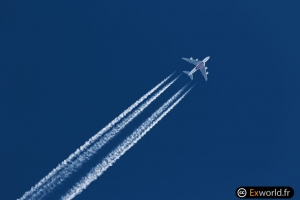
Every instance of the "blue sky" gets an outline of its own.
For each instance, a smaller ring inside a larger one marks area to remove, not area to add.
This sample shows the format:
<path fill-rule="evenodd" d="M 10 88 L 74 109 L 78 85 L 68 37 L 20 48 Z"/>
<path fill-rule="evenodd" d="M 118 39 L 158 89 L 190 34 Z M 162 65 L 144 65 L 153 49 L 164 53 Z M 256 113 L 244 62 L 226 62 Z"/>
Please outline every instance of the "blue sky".
<path fill-rule="evenodd" d="M 299 189 L 299 102 L 299 37 L 300 33 L 298 8 L 300 4 L 295 1 L 179 1 L 163 1 L 4 1 L 0 3 L 0 152 L 1 164 L 0 177 L 1 199 L 15 199 L 20 197 L 76 149 L 140 97 L 174 71 L 179 74 L 184 70 L 191 70 L 193 66 L 183 61 L 180 57 L 190 57 L 202 59 L 207 56 L 211 57 L 207 63 L 209 74 L 207 83 L 198 71 L 193 77 L 198 84 L 182 102 L 141 140 L 76 199 L 235 199 L 235 188 L 241 185 L 287 185 L 294 188 L 296 200 Z M 179 80 L 121 134 L 127 135 L 190 79 L 183 74 Z M 87 172 L 86 168 L 46 198 L 54 199 L 65 193 L 68 188 Z M 91 162 L 89 168 L 102 158 L 98 154 Z M 111 141 L 111 147 L 117 145 L 120 140 Z"/>

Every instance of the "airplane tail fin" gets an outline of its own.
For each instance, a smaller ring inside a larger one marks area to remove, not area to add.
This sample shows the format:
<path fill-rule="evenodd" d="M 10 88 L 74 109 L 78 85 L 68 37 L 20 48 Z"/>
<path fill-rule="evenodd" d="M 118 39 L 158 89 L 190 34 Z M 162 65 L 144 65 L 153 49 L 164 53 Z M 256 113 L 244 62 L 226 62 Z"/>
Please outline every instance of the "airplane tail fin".
<path fill-rule="evenodd" d="M 189 75 L 189 71 L 183 71 L 184 73 L 188 75 L 191 79 L 192 81 L 193 79 L 193 74 Z"/>

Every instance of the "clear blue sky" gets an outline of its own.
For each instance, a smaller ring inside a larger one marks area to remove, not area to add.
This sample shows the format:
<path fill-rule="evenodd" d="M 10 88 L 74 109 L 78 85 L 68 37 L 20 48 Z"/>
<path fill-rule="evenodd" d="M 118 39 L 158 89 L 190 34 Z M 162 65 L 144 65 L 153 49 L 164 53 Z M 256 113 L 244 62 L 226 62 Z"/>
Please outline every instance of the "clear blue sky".
<path fill-rule="evenodd" d="M 209 79 L 206 83 L 198 71 L 193 78 L 198 84 L 184 100 L 140 141 L 76 199 L 104 199 L 109 200 L 124 199 L 181 199 L 235 199 L 235 189 L 242 185 L 288 185 L 295 189 L 294 199 L 299 198 L 300 183 L 299 136 L 300 69 L 299 50 L 300 42 L 299 9 L 300 3 L 296 1 L 247 0 L 243 1 L 179 1 L 60 1 L 0 1 L 0 170 L 0 198 L 5 200 L 19 198 L 70 154 L 136 100 L 174 71 L 191 70 L 193 66 L 183 61 L 180 57 L 190 57 L 202 59 L 207 56 L 212 56 L 208 62 Z M 123 133 L 127 135 L 190 79 L 184 75 Z M 81 171 L 47 198 L 56 199 L 66 191 L 86 171 Z M 98 155 L 92 162 L 96 163 L 102 157 Z M 115 147 L 119 139 L 110 144 Z"/>

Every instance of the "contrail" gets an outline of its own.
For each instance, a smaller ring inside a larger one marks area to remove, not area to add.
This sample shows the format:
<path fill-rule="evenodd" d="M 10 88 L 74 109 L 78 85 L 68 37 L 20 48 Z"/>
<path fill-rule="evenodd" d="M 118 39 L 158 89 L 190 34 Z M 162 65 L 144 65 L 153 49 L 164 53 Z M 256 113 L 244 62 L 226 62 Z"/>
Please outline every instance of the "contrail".
<path fill-rule="evenodd" d="M 136 117 L 160 95 L 176 81 L 181 75 L 177 77 L 169 83 L 156 93 L 148 100 L 144 103 L 131 114 L 127 117 L 122 120 L 119 124 L 114 126 L 111 131 L 105 134 L 100 140 L 83 152 L 73 161 L 60 171 L 58 175 L 54 176 L 37 191 L 31 196 L 31 199 L 40 199 L 45 196 L 45 195 L 51 191 L 62 182 L 70 175 L 74 172 L 86 162 L 91 157 L 104 145 L 110 140 Z"/>
<path fill-rule="evenodd" d="M 129 136 L 96 166 L 71 189 L 60 199 L 64 200 L 68 200 L 72 199 L 79 194 L 101 175 L 121 157 L 128 150 L 149 131 L 165 116 L 187 95 L 194 86 L 193 86 L 180 97 L 176 102 L 172 103 L 184 90 L 186 86 L 181 89 L 172 97 L 165 103 L 154 113 L 144 122 Z"/>
<path fill-rule="evenodd" d="M 97 152 L 97 151 L 117 134 L 147 107 L 160 95 L 174 83 L 181 75 L 179 75 L 169 83 L 162 88 L 149 99 L 139 107 L 133 111 L 130 115 L 126 117 L 118 124 L 113 127 L 112 130 L 107 133 L 97 142 L 96 142 L 90 147 L 84 151 L 74 160 L 70 163 L 56 175 L 52 177 L 49 181 L 42 186 L 33 194 L 32 193 L 31 199 L 40 199 L 51 191 L 57 186 L 62 183 L 65 179 L 79 168 L 84 163 Z"/>
<path fill-rule="evenodd" d="M 169 79 L 175 72 L 174 72 L 166 78 L 139 99 L 133 104 L 124 111 L 117 117 L 114 119 L 101 130 L 87 141 L 79 148 L 66 159 L 63 161 L 46 176 L 42 179 L 33 187 L 28 191 L 19 199 L 17 200 L 24 200 L 32 197 L 30 197 L 30 196 L 37 192 L 38 189 L 58 172 L 62 169 L 66 167 L 66 166 L 73 161 L 71 160 L 75 158 L 84 151 L 100 137 L 106 132 L 114 126 L 141 103 L 150 95 L 154 93 L 157 89 Z"/>

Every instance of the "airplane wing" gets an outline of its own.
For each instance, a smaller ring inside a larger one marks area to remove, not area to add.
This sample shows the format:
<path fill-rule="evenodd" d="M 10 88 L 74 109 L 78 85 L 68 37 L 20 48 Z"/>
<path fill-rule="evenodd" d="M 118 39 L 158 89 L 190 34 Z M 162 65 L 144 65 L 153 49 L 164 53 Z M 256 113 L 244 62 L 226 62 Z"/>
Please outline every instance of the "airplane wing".
<path fill-rule="evenodd" d="M 193 60 L 193 58 L 188 59 L 190 58 L 181 58 L 184 60 L 190 63 L 195 65 L 196 66 L 202 61 L 197 60 Z"/>
<path fill-rule="evenodd" d="M 204 64 L 200 69 L 200 70 L 206 81 L 207 81 L 207 78 L 208 80 L 206 69 Z"/>

